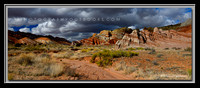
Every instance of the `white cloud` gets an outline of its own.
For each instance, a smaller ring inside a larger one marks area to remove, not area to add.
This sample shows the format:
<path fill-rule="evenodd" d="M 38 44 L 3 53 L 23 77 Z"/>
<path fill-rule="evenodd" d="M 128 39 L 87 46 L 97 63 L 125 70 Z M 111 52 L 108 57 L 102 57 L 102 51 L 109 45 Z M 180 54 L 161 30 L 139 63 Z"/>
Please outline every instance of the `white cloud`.
<path fill-rule="evenodd" d="M 78 22 L 73 21 L 69 21 L 68 23 L 60 27 L 59 29 L 61 33 L 65 32 L 79 29 L 83 27 L 83 25 L 76 23 Z"/>
<path fill-rule="evenodd" d="M 134 26 L 130 26 L 127 28 L 136 29 L 136 27 Z"/>
<path fill-rule="evenodd" d="M 175 24 L 176 22 L 173 20 L 167 19 L 164 26 L 171 25 Z"/>
<path fill-rule="evenodd" d="M 12 28 L 7 28 L 9 29 L 7 30 L 14 31 L 14 29 Z"/>
<path fill-rule="evenodd" d="M 29 32 L 30 34 L 30 31 L 31 33 L 30 28 L 22 28 L 18 30 L 21 32 Z"/>
<path fill-rule="evenodd" d="M 38 25 L 38 26 L 34 28 L 32 28 L 32 33 L 35 34 L 48 34 L 53 32 L 57 30 L 56 25 L 57 24 L 51 21 L 47 21 L 39 24 Z"/>
<path fill-rule="evenodd" d="M 80 16 L 84 17 L 88 17 L 92 14 L 91 13 L 84 11 L 83 10 L 80 14 Z"/>
<path fill-rule="evenodd" d="M 27 18 L 23 18 L 25 17 L 21 18 L 8 18 L 8 27 L 16 26 L 20 26 L 28 24 L 27 23 Z"/>

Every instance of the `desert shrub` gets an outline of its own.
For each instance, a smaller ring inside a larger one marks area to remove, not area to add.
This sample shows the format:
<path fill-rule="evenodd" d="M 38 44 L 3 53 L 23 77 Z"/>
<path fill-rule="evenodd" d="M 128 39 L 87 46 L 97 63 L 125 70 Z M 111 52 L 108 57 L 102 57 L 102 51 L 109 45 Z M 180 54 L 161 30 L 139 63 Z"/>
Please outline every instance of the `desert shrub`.
<path fill-rule="evenodd" d="M 82 49 L 81 52 L 88 52 L 94 50 L 90 48 L 87 49 Z"/>
<path fill-rule="evenodd" d="M 68 67 L 67 67 L 64 72 L 65 72 L 65 74 L 66 76 L 79 77 L 79 73 L 78 75 L 75 71 L 75 69 Z"/>
<path fill-rule="evenodd" d="M 130 74 L 137 70 L 137 68 L 132 66 L 130 67 L 126 67 L 125 72 L 125 74 Z"/>
<path fill-rule="evenodd" d="M 126 62 L 122 61 L 120 63 L 116 63 L 115 68 L 116 71 L 120 71 L 126 69 L 127 67 Z"/>
<path fill-rule="evenodd" d="M 104 58 L 100 60 L 96 62 L 95 63 L 100 67 L 105 67 L 109 65 L 112 65 L 112 57 L 102 57 Z"/>
<path fill-rule="evenodd" d="M 127 74 L 130 74 L 135 71 L 137 70 L 137 68 L 132 66 L 128 66 L 127 67 L 126 62 L 122 61 L 120 63 L 116 63 L 115 68 L 116 71 L 124 71 L 126 75 Z"/>
<path fill-rule="evenodd" d="M 145 48 L 139 47 L 134 48 L 130 47 L 132 48 L 128 48 L 128 50 L 145 50 Z"/>
<path fill-rule="evenodd" d="M 192 54 L 182 54 L 183 57 L 188 56 L 192 56 Z"/>
<path fill-rule="evenodd" d="M 183 50 L 186 51 L 192 52 L 192 48 L 190 47 L 188 47 Z"/>
<path fill-rule="evenodd" d="M 136 50 L 143 50 L 145 49 L 141 47 L 137 47 Z"/>
<path fill-rule="evenodd" d="M 155 49 L 152 49 L 151 52 L 147 53 L 150 54 L 155 54 L 156 53 Z"/>
<path fill-rule="evenodd" d="M 164 48 L 164 50 L 169 50 L 169 48 Z"/>
<path fill-rule="evenodd" d="M 33 60 L 35 56 L 35 54 L 31 53 L 27 54 L 21 53 L 23 54 L 19 54 L 21 55 L 17 58 L 17 62 L 22 65 L 27 66 L 28 65 L 32 65 L 33 64 Z"/>
<path fill-rule="evenodd" d="M 158 65 L 159 65 L 159 62 L 158 64 L 156 60 L 155 60 L 151 62 L 153 63 L 151 64 Z"/>
<path fill-rule="evenodd" d="M 43 53 L 39 56 L 41 57 L 45 57 L 50 58 L 50 55 L 47 53 Z"/>
<path fill-rule="evenodd" d="M 50 64 L 46 67 L 44 69 L 45 74 L 49 75 L 53 77 L 56 77 L 62 75 L 64 71 L 64 66 L 60 64 L 54 64 L 52 63 Z"/>
<path fill-rule="evenodd" d="M 15 47 L 21 47 L 23 45 L 19 43 L 17 43 L 16 42 Z"/>
<path fill-rule="evenodd" d="M 145 50 L 152 50 L 152 48 L 147 47 L 145 48 L 143 49 Z"/>
<path fill-rule="evenodd" d="M 160 58 L 165 55 L 162 54 L 157 54 L 156 58 L 157 57 Z"/>
<path fill-rule="evenodd" d="M 130 47 L 132 48 L 128 48 L 127 50 L 135 50 L 137 49 Z"/>
<path fill-rule="evenodd" d="M 179 48 L 175 47 L 172 47 L 172 49 L 176 50 L 180 50 L 182 48 L 177 47 Z"/>
<path fill-rule="evenodd" d="M 116 51 L 104 50 L 99 52 L 98 52 L 94 54 L 93 55 L 91 60 L 90 61 L 90 62 L 95 63 L 95 59 L 97 57 L 101 58 L 100 59 L 100 60 L 96 62 L 98 65 L 99 66 L 113 65 L 112 64 L 113 58 L 126 57 L 138 56 L 139 54 L 139 53 L 131 51 L 122 51 L 120 50 Z"/>
<path fill-rule="evenodd" d="M 49 54 L 45 53 L 44 54 L 40 54 L 42 55 L 36 57 L 34 60 L 34 61 L 38 62 L 47 63 L 51 61 L 51 58 Z"/>

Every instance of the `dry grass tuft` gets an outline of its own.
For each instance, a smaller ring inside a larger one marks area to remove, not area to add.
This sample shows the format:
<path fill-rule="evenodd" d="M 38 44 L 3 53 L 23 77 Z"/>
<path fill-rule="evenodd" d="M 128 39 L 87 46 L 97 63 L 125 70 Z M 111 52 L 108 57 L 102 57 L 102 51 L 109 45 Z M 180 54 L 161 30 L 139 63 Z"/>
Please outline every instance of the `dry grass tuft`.
<path fill-rule="evenodd" d="M 22 65 L 24 66 L 31 65 L 33 64 L 33 60 L 35 56 L 35 54 L 33 53 L 27 53 L 29 54 L 22 53 L 22 55 L 21 53 L 17 59 L 17 62 Z"/>

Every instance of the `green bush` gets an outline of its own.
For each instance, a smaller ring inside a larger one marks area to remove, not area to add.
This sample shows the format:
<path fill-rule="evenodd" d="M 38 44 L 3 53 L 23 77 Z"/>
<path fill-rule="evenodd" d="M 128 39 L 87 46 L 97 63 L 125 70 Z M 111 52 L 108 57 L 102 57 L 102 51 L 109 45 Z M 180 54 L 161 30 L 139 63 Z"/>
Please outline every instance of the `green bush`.
<path fill-rule="evenodd" d="M 187 71 L 189 76 L 193 75 L 192 74 L 192 69 L 188 69 Z"/>
<path fill-rule="evenodd" d="M 90 61 L 90 62 L 95 63 L 95 58 L 98 57 L 101 59 L 98 61 L 96 61 L 96 64 L 101 67 L 104 67 L 108 65 L 112 65 L 113 58 L 126 57 L 138 56 L 139 54 L 139 53 L 131 51 L 122 51 L 120 50 L 116 51 L 105 50 L 98 52 L 94 54 L 93 55 L 91 60 Z"/>
<path fill-rule="evenodd" d="M 145 48 L 140 47 L 134 48 L 130 47 L 132 48 L 128 48 L 128 50 L 145 50 Z"/>
<path fill-rule="evenodd" d="M 137 49 L 130 47 L 132 48 L 128 48 L 128 50 L 135 50 Z"/>

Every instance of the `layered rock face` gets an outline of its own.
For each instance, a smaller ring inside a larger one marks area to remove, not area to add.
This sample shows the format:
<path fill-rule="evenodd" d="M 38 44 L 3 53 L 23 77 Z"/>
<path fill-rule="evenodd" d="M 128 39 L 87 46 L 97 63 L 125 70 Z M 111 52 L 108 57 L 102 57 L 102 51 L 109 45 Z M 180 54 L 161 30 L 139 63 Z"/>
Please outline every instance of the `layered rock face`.
<path fill-rule="evenodd" d="M 116 29 L 112 31 L 108 30 L 104 30 L 102 31 L 98 34 L 94 33 L 93 36 L 89 37 L 91 38 L 85 39 L 80 40 L 80 42 L 84 45 L 106 45 L 115 44 L 118 40 L 123 39 L 121 38 L 125 35 L 123 34 L 130 34 L 132 31 L 133 30 L 125 27 L 117 29 Z"/>
<path fill-rule="evenodd" d="M 154 32 L 151 32 L 147 30 L 143 30 L 141 31 L 137 30 L 133 30 L 133 32 L 129 34 L 125 34 L 122 39 L 117 41 L 116 44 L 116 48 L 121 48 L 138 47 L 144 46 L 149 47 L 172 47 L 181 45 L 182 43 L 191 41 L 191 39 L 187 38 L 189 40 L 187 41 L 184 39 L 181 40 L 181 38 L 186 38 L 186 37 L 181 35 L 174 30 L 167 30 L 163 31 L 162 29 L 158 29 L 156 26 L 153 31 Z"/>

